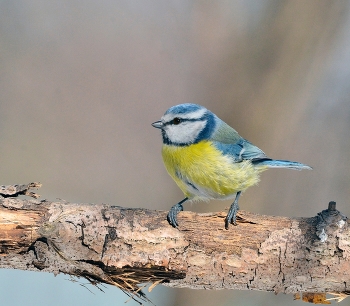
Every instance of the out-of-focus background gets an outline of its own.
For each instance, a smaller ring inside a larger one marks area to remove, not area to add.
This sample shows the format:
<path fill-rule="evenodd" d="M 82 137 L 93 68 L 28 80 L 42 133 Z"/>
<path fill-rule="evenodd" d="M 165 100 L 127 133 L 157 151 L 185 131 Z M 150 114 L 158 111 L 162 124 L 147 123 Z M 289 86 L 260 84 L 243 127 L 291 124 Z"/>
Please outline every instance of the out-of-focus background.
<path fill-rule="evenodd" d="M 263 174 L 260 186 L 250 188 L 240 200 L 240 208 L 257 213 L 290 216 L 313 216 L 326 207 L 330 200 L 336 200 L 338 209 L 349 216 L 350 178 L 350 5 L 348 1 L 304 0 L 168 1 L 117 0 L 95 1 L 19 1 L 0 1 L 0 184 L 42 182 L 43 186 L 39 193 L 50 201 L 59 198 L 74 202 L 105 203 L 124 206 L 167 210 L 182 198 L 181 192 L 165 171 L 161 159 L 161 139 L 159 131 L 150 126 L 172 105 L 187 102 L 201 103 L 235 128 L 243 136 L 264 150 L 270 157 L 300 161 L 313 166 L 314 171 L 271 170 Z M 107 287 L 102 292 L 93 287 L 84 288 L 85 281 L 71 282 L 68 276 L 0 270 L 0 295 L 2 305 L 123 305 L 128 298 L 115 288 Z M 212 291 L 177 289 L 158 286 L 148 296 L 157 305 L 306 305 L 291 296 L 249 291 Z M 203 212 L 224 210 L 231 202 L 214 202 L 186 205 L 184 209 Z M 131 300 L 127 305 L 139 305 Z"/>

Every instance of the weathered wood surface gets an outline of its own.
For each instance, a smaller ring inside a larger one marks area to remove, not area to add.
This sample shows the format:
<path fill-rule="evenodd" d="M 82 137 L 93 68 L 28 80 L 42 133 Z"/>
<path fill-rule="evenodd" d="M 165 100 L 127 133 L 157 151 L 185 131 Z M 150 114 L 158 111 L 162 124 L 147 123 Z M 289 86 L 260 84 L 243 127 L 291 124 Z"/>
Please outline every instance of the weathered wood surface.
<path fill-rule="evenodd" d="M 3 194 L 0 198 L 0 268 L 10 268 L 68 274 L 87 278 L 91 281 L 112 284 L 124 288 L 135 289 L 137 284 L 143 282 L 163 283 L 169 286 L 178 287 L 217 289 L 244 289 L 270 291 L 287 293 L 306 292 L 346 292 L 350 290 L 350 236 L 347 218 L 340 213 L 331 204 L 329 209 L 312 218 L 291 218 L 258 215 L 242 211 L 238 215 L 238 226 L 230 226 L 229 230 L 224 229 L 225 212 L 198 214 L 191 212 L 180 212 L 179 217 L 179 229 L 172 228 L 166 220 L 166 212 L 143 209 L 132 209 L 102 204 L 98 205 L 43 201 L 22 199 Z"/>

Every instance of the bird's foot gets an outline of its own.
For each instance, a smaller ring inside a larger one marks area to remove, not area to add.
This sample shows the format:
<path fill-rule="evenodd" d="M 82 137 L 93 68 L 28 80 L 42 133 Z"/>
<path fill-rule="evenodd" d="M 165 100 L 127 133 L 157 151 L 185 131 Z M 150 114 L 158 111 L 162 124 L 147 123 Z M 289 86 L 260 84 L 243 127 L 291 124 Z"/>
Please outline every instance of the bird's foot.
<path fill-rule="evenodd" d="M 242 192 L 238 192 L 234 201 L 231 205 L 227 215 L 225 219 L 225 229 L 228 230 L 229 226 L 230 223 L 236 226 L 236 219 L 237 211 L 239 210 L 238 201 L 239 197 L 241 193 Z"/>
<path fill-rule="evenodd" d="M 181 201 L 173 206 L 171 208 L 167 216 L 167 221 L 168 219 L 169 224 L 175 228 L 179 227 L 178 226 L 177 218 L 177 214 L 181 211 L 183 211 L 183 208 L 182 203 L 186 201 L 187 199 L 186 197 L 185 199 Z"/>
<path fill-rule="evenodd" d="M 237 210 L 233 210 L 230 214 L 230 210 L 229 212 L 225 219 L 225 229 L 228 230 L 229 226 L 230 223 L 234 225 L 235 226 L 237 225 L 236 221 L 236 217 L 238 209 Z"/>

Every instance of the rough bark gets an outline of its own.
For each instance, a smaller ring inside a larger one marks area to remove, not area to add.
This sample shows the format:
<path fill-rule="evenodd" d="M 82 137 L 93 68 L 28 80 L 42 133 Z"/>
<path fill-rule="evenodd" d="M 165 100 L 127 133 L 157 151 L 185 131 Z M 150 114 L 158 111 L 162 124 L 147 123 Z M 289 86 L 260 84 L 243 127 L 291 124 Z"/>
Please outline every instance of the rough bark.
<path fill-rule="evenodd" d="M 36 184 L 24 186 L 3 186 L 0 191 L 0 268 L 10 268 L 68 274 L 89 279 L 92 283 L 105 283 L 115 285 L 126 290 L 137 290 L 137 284 L 144 282 L 162 283 L 172 287 L 179 287 L 215 289 L 244 289 L 270 291 L 287 293 L 308 292 L 348 292 L 350 284 L 350 236 L 347 218 L 335 209 L 335 203 L 331 202 L 328 209 L 311 218 L 290 218 L 258 215 L 241 210 L 238 215 L 238 226 L 231 226 L 228 231 L 224 229 L 225 212 L 198 214 L 191 212 L 181 212 L 178 217 L 180 225 L 178 229 L 172 228 L 166 220 L 166 212 L 143 209 L 133 209 L 103 204 L 97 205 L 19 199 L 16 195 L 23 194 L 37 196 L 27 190 Z"/>

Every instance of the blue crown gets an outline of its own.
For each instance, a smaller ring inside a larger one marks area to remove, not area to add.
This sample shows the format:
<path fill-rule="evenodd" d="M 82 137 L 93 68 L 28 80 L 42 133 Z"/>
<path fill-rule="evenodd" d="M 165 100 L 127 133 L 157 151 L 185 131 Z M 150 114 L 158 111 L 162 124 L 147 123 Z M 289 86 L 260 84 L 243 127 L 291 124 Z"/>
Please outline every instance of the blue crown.
<path fill-rule="evenodd" d="M 197 104 L 189 103 L 185 103 L 183 104 L 177 105 L 170 108 L 165 112 L 165 116 L 167 114 L 183 114 L 193 112 L 201 109 L 205 109 L 204 107 Z"/>

